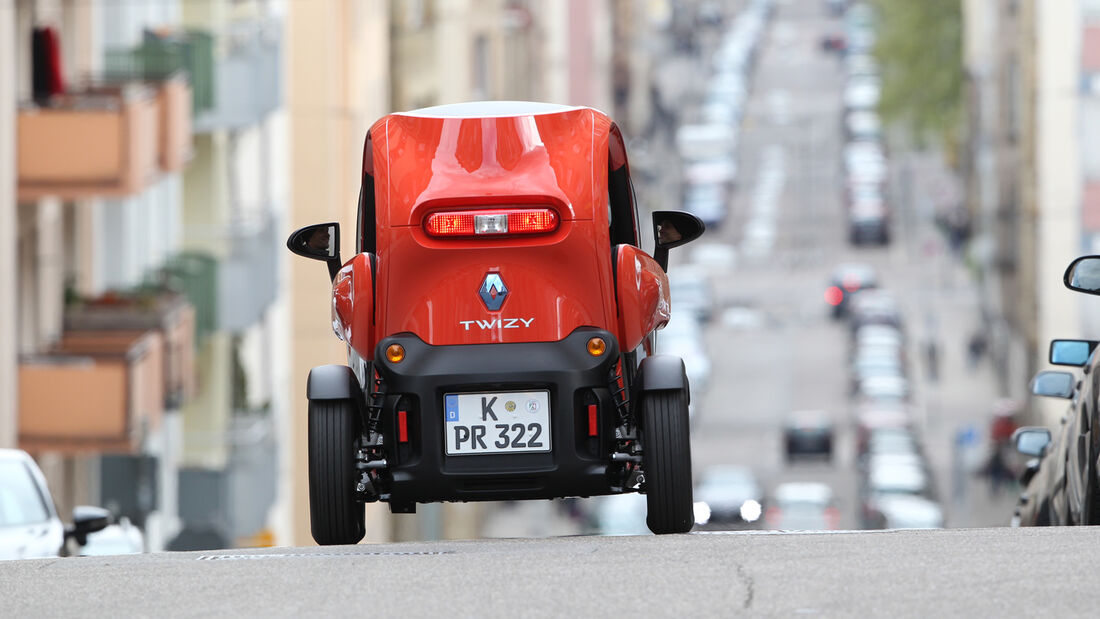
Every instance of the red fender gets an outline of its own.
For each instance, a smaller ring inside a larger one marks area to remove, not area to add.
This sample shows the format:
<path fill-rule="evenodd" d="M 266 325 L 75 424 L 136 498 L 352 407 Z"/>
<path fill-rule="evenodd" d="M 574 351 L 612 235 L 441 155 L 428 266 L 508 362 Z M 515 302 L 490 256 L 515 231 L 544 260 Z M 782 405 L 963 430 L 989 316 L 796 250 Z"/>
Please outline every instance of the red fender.
<path fill-rule="evenodd" d="M 334 279 L 332 293 L 332 323 L 334 331 L 339 338 L 351 346 L 359 356 L 367 360 L 372 360 L 374 348 L 373 318 L 374 310 L 373 287 L 373 276 L 371 268 L 370 254 L 361 253 L 349 260 L 340 270 Z"/>
<path fill-rule="evenodd" d="M 619 337 L 620 348 L 624 353 L 633 350 L 652 332 L 664 326 L 670 318 L 670 307 L 669 284 L 666 273 L 654 259 L 638 248 L 630 245 L 618 245 L 616 255 L 616 291 L 618 307 Z"/>

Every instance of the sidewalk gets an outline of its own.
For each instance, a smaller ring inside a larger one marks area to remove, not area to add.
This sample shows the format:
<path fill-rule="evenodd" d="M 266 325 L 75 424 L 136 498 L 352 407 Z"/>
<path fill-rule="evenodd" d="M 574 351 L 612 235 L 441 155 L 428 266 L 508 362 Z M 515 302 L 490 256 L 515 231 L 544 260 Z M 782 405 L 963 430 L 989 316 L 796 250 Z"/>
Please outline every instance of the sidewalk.
<path fill-rule="evenodd" d="M 899 245 L 893 249 L 892 262 L 911 277 L 901 291 L 908 324 L 917 415 L 948 527 L 998 526 L 1008 524 L 1019 491 L 1010 485 L 993 496 L 987 479 L 972 472 L 983 465 L 988 452 L 988 430 L 993 404 L 1000 396 L 992 365 L 986 355 L 972 368 L 968 359 L 968 341 L 981 325 L 979 290 L 962 259 L 951 252 L 943 235 L 932 221 L 937 209 L 959 199 L 958 183 L 937 156 L 920 154 L 899 165 L 909 165 L 911 173 L 909 199 L 896 191 L 898 209 L 910 208 L 901 214 Z M 935 346 L 937 359 L 935 377 L 931 372 L 926 349 L 931 341 Z M 959 433 L 964 439 L 962 446 L 955 446 Z"/>

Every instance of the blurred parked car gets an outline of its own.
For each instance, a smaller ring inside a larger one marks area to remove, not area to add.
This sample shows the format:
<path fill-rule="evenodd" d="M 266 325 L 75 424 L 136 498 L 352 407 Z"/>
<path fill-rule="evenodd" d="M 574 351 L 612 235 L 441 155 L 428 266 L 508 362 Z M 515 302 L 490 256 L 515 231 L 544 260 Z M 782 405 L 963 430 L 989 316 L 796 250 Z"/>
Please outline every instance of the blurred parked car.
<path fill-rule="evenodd" d="M 657 332 L 657 350 L 661 353 L 679 356 L 683 359 L 688 379 L 693 393 L 701 393 L 707 389 L 711 371 L 711 363 L 703 340 L 702 331 L 697 321 L 691 315 L 679 315 L 668 322 L 665 328 Z M 701 398 L 693 398 L 688 410 L 693 415 L 697 401 Z"/>
<path fill-rule="evenodd" d="M 854 78 L 863 77 L 875 77 L 879 75 L 878 65 L 873 56 L 863 53 L 850 53 L 845 58 L 845 69 L 846 75 L 849 80 Z"/>
<path fill-rule="evenodd" d="M 696 501 L 705 504 L 706 508 L 703 512 L 708 516 L 702 521 L 697 517 L 697 524 L 731 524 L 756 522 L 761 516 L 763 500 L 763 492 L 754 475 L 749 467 L 733 465 L 724 465 L 710 468 L 704 472 L 701 480 L 694 493 Z"/>
<path fill-rule="evenodd" d="M 856 451 L 861 454 L 867 452 L 868 445 L 873 432 L 880 430 L 903 430 L 908 432 L 912 423 L 911 415 L 903 408 L 882 405 L 877 403 L 861 408 L 856 421 Z"/>
<path fill-rule="evenodd" d="M 885 454 L 919 454 L 920 450 L 918 441 L 909 427 L 887 427 L 875 427 L 868 431 L 866 440 L 860 453 L 861 456 L 870 457 Z"/>
<path fill-rule="evenodd" d="M 872 508 L 881 524 L 881 528 L 892 529 L 938 529 L 944 527 L 944 518 L 943 511 L 939 504 L 923 497 L 904 495 L 888 495 L 877 498 Z"/>
<path fill-rule="evenodd" d="M 827 461 L 832 458 L 834 438 L 833 420 L 825 411 L 799 411 L 789 415 L 784 424 L 784 438 L 785 458 L 789 462 L 801 457 L 810 456 L 824 457 Z"/>
<path fill-rule="evenodd" d="M 845 118 L 845 131 L 846 137 L 850 140 L 880 140 L 882 136 L 881 120 L 875 112 L 868 110 L 855 110 L 847 114 Z"/>
<path fill-rule="evenodd" d="M 834 503 L 834 495 L 832 489 L 826 484 L 814 482 L 791 482 L 781 484 L 775 488 L 772 497 L 772 504 L 766 511 L 765 521 L 768 528 L 783 530 L 835 530 L 839 524 L 840 514 Z"/>
<path fill-rule="evenodd" d="M 858 210 L 853 209 L 849 214 L 848 220 L 849 234 L 849 242 L 853 245 L 863 245 L 867 244 L 886 245 L 890 244 L 890 220 L 884 208 L 880 205 L 867 205 Z"/>
<path fill-rule="evenodd" d="M 867 348 L 890 347 L 902 349 L 904 345 L 904 334 L 895 326 L 884 324 L 868 324 L 862 326 L 855 331 L 855 337 L 854 352 Z"/>
<path fill-rule="evenodd" d="M 676 137 L 677 147 L 682 158 L 688 161 L 702 161 L 725 157 L 735 153 L 737 140 L 735 128 L 731 125 L 718 123 L 683 125 L 678 129 Z"/>
<path fill-rule="evenodd" d="M 878 78 L 867 76 L 851 77 L 843 93 L 843 99 L 846 110 L 872 110 L 878 105 L 881 95 L 881 87 Z M 851 45 L 856 42 L 849 38 L 849 44 Z"/>
<path fill-rule="evenodd" d="M 703 185 L 712 184 L 725 188 L 732 187 L 736 184 L 737 167 L 736 158 L 732 155 L 717 157 L 690 162 L 684 166 L 683 177 L 684 182 L 688 184 Z"/>
<path fill-rule="evenodd" d="M 856 395 L 857 400 L 869 402 L 883 402 L 902 403 L 907 402 L 910 394 L 908 380 L 900 376 L 870 376 L 860 381 L 857 388 Z"/>
<path fill-rule="evenodd" d="M 883 290 L 866 290 L 860 292 L 852 299 L 848 314 L 853 336 L 861 329 L 869 325 L 884 325 L 900 330 L 902 326 L 902 317 L 896 301 L 892 294 Z"/>
<path fill-rule="evenodd" d="M 95 507 L 79 506 L 74 509 L 73 526 L 66 528 L 59 518 L 44 476 L 35 462 L 25 451 L 13 449 L 0 449 L 0 559 L 56 557 L 64 553 L 65 542 L 71 538 L 79 545 L 85 543 L 89 534 L 103 529 L 109 524 L 108 511 Z"/>
<path fill-rule="evenodd" d="M 864 528 L 877 528 L 882 526 L 880 504 L 891 497 L 901 496 L 929 498 L 931 493 L 928 476 L 923 466 L 910 462 L 883 460 L 876 462 L 872 459 L 872 464 L 866 473 L 863 491 L 862 518 Z"/>
<path fill-rule="evenodd" d="M 833 319 L 838 319 L 846 316 L 852 296 L 859 291 L 878 287 L 877 277 L 873 268 L 868 265 L 859 263 L 845 263 L 838 266 L 834 271 L 825 292 L 826 303 L 831 306 Z"/>
<path fill-rule="evenodd" d="M 1023 489 L 1013 515 L 1013 524 L 1020 526 L 1079 525 L 1098 524 L 1100 496 L 1097 492 L 1097 464 L 1091 454 L 1096 452 L 1091 424 L 1096 423 L 1096 412 L 1088 409 L 1096 404 L 1092 381 L 1079 381 L 1075 373 L 1041 370 L 1031 382 L 1030 388 L 1033 395 L 1067 400 L 1067 410 L 1055 431 L 1036 427 L 1018 428 L 1010 439 L 1019 453 L 1037 458 L 1037 462 L 1029 463 L 1020 480 Z M 1076 366 L 1083 356 L 1090 367 L 1084 369 L 1090 372 L 1096 371 L 1092 342 L 1085 340 L 1056 340 L 1051 344 L 1049 360 L 1056 365 Z M 1074 282 L 1068 270 L 1065 281 L 1068 285 Z"/>
<path fill-rule="evenodd" d="M 678 318 L 685 318 L 692 319 L 701 324 L 709 321 L 713 316 L 714 301 L 712 287 L 706 270 L 701 268 L 692 268 L 692 265 L 685 265 L 677 269 L 677 275 L 675 284 L 670 281 L 670 292 L 671 302 L 676 309 Z"/>
<path fill-rule="evenodd" d="M 117 524 L 110 525 L 100 531 L 88 534 L 86 543 L 78 547 L 76 554 L 80 556 L 106 556 L 132 554 L 138 554 L 145 551 L 145 541 L 143 533 L 126 518 L 121 518 Z"/>
<path fill-rule="evenodd" d="M 726 191 L 722 185 L 717 183 L 688 185 L 685 190 L 684 202 L 682 206 L 683 210 L 694 215 L 704 222 L 708 229 L 717 228 L 725 219 L 728 211 Z"/>

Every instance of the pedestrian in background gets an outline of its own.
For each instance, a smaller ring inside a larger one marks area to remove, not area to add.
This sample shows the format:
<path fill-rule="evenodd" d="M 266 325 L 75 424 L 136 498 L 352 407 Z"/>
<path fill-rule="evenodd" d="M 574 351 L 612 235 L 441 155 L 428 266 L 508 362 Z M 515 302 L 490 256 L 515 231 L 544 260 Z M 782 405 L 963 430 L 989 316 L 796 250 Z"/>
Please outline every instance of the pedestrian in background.
<path fill-rule="evenodd" d="M 983 331 L 980 329 L 973 333 L 969 339 L 967 348 L 968 350 L 968 365 L 971 370 L 975 369 L 985 353 L 987 345 L 987 341 Z"/>

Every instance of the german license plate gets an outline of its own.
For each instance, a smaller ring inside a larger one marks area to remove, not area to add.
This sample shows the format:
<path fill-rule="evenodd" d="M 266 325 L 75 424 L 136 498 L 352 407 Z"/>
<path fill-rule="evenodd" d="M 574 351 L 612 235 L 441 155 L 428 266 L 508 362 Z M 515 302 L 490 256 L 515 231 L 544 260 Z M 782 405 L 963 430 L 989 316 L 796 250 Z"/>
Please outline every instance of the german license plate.
<path fill-rule="evenodd" d="M 549 391 L 528 391 L 524 392 L 510 392 L 445 394 L 446 455 L 472 455 L 525 452 L 549 452 L 551 447 Z"/>

